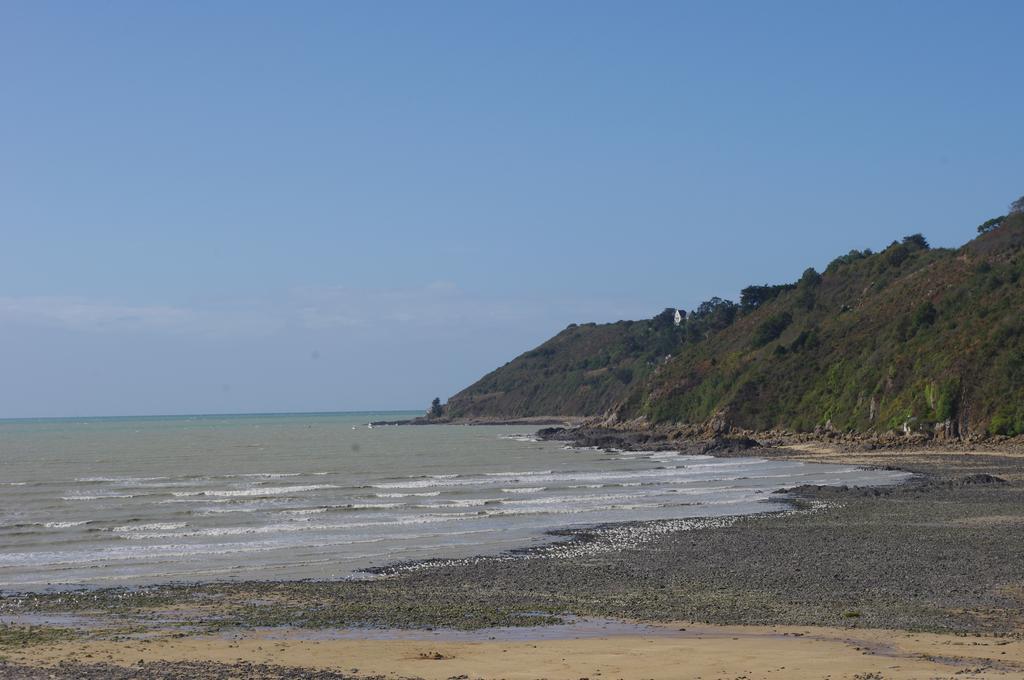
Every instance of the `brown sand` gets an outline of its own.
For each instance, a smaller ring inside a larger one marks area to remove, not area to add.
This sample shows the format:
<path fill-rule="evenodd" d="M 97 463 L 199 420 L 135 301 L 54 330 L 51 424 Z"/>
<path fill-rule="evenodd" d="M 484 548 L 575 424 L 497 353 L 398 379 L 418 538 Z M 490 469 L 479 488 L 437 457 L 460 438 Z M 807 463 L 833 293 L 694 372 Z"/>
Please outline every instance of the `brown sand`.
<path fill-rule="evenodd" d="M 1019 470 L 1019 461 L 1024 458 L 1024 452 L 1019 451 L 959 450 L 929 449 L 895 450 L 879 449 L 872 451 L 851 451 L 834 444 L 818 442 L 808 442 L 779 447 L 776 451 L 781 452 L 784 459 L 820 463 L 851 464 L 865 466 L 894 466 L 902 468 L 929 467 L 940 464 L 949 472 L 959 474 L 989 471 L 1011 481 L 1024 481 L 1024 475 Z"/>
<path fill-rule="evenodd" d="M 829 678 L 882 677 L 888 680 L 903 678 L 1024 678 L 1024 640 L 1017 638 L 967 637 L 892 631 L 799 627 L 717 626 L 677 624 L 656 635 L 616 635 L 600 638 L 462 642 L 431 640 L 276 639 L 256 634 L 238 637 L 170 637 L 122 642 L 88 641 L 25 648 L 9 654 L 10 660 L 35 665 L 51 665 L 63 659 L 133 665 L 142 660 L 248 662 L 338 670 L 360 675 L 387 675 L 443 680 L 464 674 L 471 678 L 518 680 L 640 679 L 717 678 Z"/>

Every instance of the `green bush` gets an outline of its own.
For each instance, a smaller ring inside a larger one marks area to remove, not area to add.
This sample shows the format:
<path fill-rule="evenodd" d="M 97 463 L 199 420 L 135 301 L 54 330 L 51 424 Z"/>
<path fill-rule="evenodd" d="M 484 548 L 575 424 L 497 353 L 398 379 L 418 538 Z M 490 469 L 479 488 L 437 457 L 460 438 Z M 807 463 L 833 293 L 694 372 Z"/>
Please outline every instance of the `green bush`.
<path fill-rule="evenodd" d="M 759 325 L 756 330 L 753 339 L 753 345 L 756 347 L 761 347 L 774 340 L 779 337 L 792 321 L 792 315 L 787 311 L 770 317 Z"/>
<path fill-rule="evenodd" d="M 915 332 L 922 328 L 930 326 L 935 322 L 938 312 L 934 305 L 930 300 L 918 306 L 914 314 L 912 321 L 912 325 Z"/>

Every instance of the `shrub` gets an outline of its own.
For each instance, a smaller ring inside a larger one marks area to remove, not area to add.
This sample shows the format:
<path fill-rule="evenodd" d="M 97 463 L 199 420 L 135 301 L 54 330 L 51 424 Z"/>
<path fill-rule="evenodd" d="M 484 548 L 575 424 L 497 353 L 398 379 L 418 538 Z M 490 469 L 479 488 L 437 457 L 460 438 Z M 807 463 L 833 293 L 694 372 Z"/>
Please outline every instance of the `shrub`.
<path fill-rule="evenodd" d="M 941 422 L 949 419 L 953 417 L 956 411 L 959 391 L 959 384 L 954 381 L 947 381 L 943 385 L 939 394 L 935 408 L 935 412 L 936 420 Z"/>
<path fill-rule="evenodd" d="M 789 348 L 790 351 L 799 351 L 805 348 L 810 349 L 816 348 L 820 343 L 817 332 L 814 330 L 809 331 L 803 330 L 791 344 Z"/>
<path fill-rule="evenodd" d="M 906 246 L 908 245 L 895 243 L 886 250 L 886 260 L 890 266 L 897 267 L 901 265 L 910 255 L 910 249 Z"/>
<path fill-rule="evenodd" d="M 754 336 L 753 343 L 755 347 L 759 347 L 763 346 L 779 337 L 792 321 L 792 315 L 788 312 L 784 312 L 770 317 L 759 325 L 756 330 Z"/>
<path fill-rule="evenodd" d="M 854 249 L 848 253 L 837 258 L 830 262 L 826 269 L 826 273 L 831 273 L 838 269 L 840 266 L 847 265 L 871 255 L 872 251 L 869 249 L 862 251 Z"/>
<path fill-rule="evenodd" d="M 1019 424 L 1014 417 L 1014 415 L 1006 411 L 1001 411 L 991 418 L 988 429 L 990 434 L 1012 436 L 1024 432 L 1024 429 L 1018 429 Z"/>
<path fill-rule="evenodd" d="M 919 306 L 915 311 L 912 322 L 913 327 L 915 331 L 924 327 L 930 326 L 935 322 L 938 313 L 937 310 L 931 301 L 927 301 Z"/>

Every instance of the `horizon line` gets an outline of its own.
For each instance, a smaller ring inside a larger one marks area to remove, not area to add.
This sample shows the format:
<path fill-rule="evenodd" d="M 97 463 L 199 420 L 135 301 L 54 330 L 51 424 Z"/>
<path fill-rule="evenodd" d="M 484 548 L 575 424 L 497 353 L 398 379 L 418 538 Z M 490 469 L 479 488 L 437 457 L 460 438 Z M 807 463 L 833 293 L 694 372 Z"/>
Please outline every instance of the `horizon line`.
<path fill-rule="evenodd" d="M 318 411 L 268 411 L 246 412 L 192 413 L 136 414 L 104 415 L 33 416 L 7 417 L 0 417 L 0 422 L 43 420 L 123 419 L 188 418 L 263 416 L 286 416 L 305 415 L 309 416 L 408 413 L 423 413 L 425 409 L 418 409 L 398 409 Z"/>

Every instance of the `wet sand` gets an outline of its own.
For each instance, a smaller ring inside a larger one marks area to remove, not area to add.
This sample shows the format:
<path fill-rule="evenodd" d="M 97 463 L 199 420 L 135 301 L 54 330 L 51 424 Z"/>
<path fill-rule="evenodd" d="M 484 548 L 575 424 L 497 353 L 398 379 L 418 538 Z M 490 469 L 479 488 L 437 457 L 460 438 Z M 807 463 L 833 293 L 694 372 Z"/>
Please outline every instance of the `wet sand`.
<path fill-rule="evenodd" d="M 68 642 L 10 653 L 10 662 L 53 667 L 60 662 L 105 663 L 137 668 L 159 661 L 228 664 L 239 662 L 335 671 L 342 674 L 446 680 L 453 677 L 517 680 L 577 680 L 584 677 L 635 680 L 654 678 L 933 678 L 1024 678 L 1024 641 L 1014 639 L 812 627 L 711 626 L 673 623 L 651 633 L 553 638 L 549 632 L 520 631 L 515 639 L 477 640 L 450 640 L 442 634 L 429 639 L 360 640 L 352 639 L 303 639 L 303 631 L 290 631 L 287 637 L 264 633 L 229 636 L 209 636 L 122 642 Z"/>

